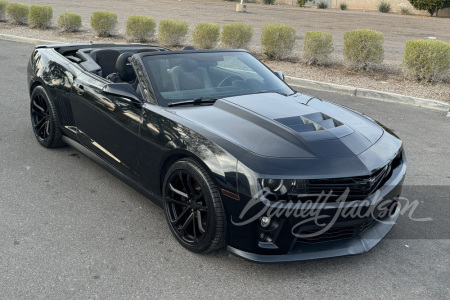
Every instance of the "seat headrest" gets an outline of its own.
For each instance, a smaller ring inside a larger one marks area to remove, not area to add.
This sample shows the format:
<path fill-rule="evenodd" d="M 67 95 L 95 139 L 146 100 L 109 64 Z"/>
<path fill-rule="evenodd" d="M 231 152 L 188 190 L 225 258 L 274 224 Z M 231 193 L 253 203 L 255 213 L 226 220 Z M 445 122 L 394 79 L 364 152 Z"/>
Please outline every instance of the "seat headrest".
<path fill-rule="evenodd" d="M 197 62 L 195 60 L 191 59 L 184 59 L 181 63 L 181 65 L 180 65 L 183 71 L 188 72 L 192 72 L 196 70 L 198 66 Z"/>
<path fill-rule="evenodd" d="M 130 52 L 125 52 L 120 55 L 117 59 L 116 64 L 116 71 L 119 76 L 121 80 L 126 82 L 133 81 L 136 77 L 135 71 L 134 70 L 129 60 L 129 58 L 133 56 L 134 54 Z"/>

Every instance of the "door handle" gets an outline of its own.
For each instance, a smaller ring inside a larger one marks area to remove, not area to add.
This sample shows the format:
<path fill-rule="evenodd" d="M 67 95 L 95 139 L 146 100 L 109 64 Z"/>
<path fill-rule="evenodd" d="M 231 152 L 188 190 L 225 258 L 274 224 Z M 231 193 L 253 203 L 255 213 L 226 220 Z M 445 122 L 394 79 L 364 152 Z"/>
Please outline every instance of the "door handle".
<path fill-rule="evenodd" d="M 83 86 L 84 85 L 74 85 L 74 89 L 75 89 L 78 95 L 82 95 L 85 91 L 85 90 Z"/>

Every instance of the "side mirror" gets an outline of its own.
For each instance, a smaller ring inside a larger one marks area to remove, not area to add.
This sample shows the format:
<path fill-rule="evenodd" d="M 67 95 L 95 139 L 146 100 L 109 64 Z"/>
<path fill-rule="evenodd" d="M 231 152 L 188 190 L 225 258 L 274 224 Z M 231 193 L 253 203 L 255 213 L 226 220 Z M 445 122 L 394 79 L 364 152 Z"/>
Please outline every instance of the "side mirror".
<path fill-rule="evenodd" d="M 143 103 L 143 101 L 138 95 L 131 85 L 127 83 L 110 83 L 112 84 L 107 84 L 103 87 L 103 91 L 104 93 L 113 95 L 126 98 L 129 99 L 134 102 L 139 103 Z"/>
<path fill-rule="evenodd" d="M 284 74 L 280 71 L 275 71 L 274 74 L 283 81 L 285 80 Z"/>

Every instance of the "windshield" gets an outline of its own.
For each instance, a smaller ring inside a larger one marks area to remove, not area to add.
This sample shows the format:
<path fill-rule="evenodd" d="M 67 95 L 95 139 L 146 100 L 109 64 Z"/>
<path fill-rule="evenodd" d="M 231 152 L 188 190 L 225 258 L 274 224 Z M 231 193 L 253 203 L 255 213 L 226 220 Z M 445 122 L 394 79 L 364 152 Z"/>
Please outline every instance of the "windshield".
<path fill-rule="evenodd" d="M 248 94 L 276 92 L 286 95 L 294 93 L 288 86 L 253 56 L 244 52 L 189 52 L 181 54 L 149 55 L 143 57 L 143 61 L 155 91 L 155 94 L 160 105 L 164 106 L 182 101 L 198 99 L 215 99 Z"/>

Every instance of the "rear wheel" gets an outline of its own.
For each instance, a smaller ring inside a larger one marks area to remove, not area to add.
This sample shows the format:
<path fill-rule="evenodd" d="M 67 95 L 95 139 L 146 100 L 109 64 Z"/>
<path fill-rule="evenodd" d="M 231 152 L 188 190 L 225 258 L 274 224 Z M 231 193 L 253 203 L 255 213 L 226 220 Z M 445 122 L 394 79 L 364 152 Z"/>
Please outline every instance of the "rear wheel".
<path fill-rule="evenodd" d="M 208 174 L 200 164 L 191 159 L 183 159 L 174 163 L 169 169 L 165 178 L 164 183 L 163 195 L 165 202 L 165 210 L 167 221 L 172 232 L 181 245 L 193 252 L 200 253 L 213 251 L 224 246 L 225 229 L 224 213 L 222 203 L 217 188 Z"/>
<path fill-rule="evenodd" d="M 36 138 L 41 145 L 48 148 L 54 148 L 64 145 L 62 141 L 62 133 L 57 118 L 55 106 L 45 90 L 42 86 L 38 86 L 33 91 L 31 95 L 30 111 L 33 130 Z"/>

